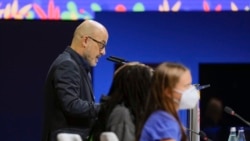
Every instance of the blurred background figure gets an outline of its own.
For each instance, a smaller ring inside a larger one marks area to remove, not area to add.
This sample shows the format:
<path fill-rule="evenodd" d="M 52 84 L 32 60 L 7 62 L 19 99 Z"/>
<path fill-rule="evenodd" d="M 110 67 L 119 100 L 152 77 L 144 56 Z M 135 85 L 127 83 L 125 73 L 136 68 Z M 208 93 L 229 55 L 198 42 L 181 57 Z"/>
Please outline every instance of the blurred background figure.
<path fill-rule="evenodd" d="M 215 97 L 211 97 L 206 106 L 204 119 L 203 122 L 203 126 L 204 128 L 209 127 L 215 127 L 219 125 L 222 118 L 223 112 L 223 106 L 222 101 Z"/>
<path fill-rule="evenodd" d="M 221 100 L 219 98 L 215 97 L 211 97 L 208 101 L 206 105 L 204 113 L 204 117 L 202 118 L 201 119 L 201 126 L 202 130 L 206 132 L 207 136 L 213 140 L 214 141 L 220 141 L 220 139 L 222 136 L 221 132 L 222 133 L 224 128 L 223 127 L 222 118 L 223 120 L 223 104 Z"/>

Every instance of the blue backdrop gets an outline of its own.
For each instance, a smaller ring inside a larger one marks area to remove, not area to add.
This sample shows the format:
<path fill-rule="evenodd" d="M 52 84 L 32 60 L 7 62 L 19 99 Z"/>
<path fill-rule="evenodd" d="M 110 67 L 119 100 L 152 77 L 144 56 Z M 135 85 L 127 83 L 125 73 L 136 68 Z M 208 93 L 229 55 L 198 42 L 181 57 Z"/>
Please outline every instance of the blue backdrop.
<path fill-rule="evenodd" d="M 250 13 L 241 12 L 237 13 L 226 12 L 218 13 L 183 12 L 175 13 L 159 13 L 155 12 L 137 13 L 122 13 L 102 12 L 96 14 L 96 19 L 106 25 L 110 33 L 110 38 L 107 47 L 107 57 L 111 55 L 120 57 L 132 61 L 140 61 L 146 63 L 158 64 L 159 62 L 168 61 L 172 61 L 184 63 L 186 65 L 191 69 L 194 83 L 198 83 L 199 63 L 250 63 L 250 17 L 249 19 Z M 113 63 L 106 61 L 105 56 L 99 62 L 98 66 L 94 70 L 94 79 L 95 91 L 97 95 L 97 99 L 99 99 L 99 94 L 106 93 L 110 85 L 110 78 L 112 77 L 113 69 Z"/>

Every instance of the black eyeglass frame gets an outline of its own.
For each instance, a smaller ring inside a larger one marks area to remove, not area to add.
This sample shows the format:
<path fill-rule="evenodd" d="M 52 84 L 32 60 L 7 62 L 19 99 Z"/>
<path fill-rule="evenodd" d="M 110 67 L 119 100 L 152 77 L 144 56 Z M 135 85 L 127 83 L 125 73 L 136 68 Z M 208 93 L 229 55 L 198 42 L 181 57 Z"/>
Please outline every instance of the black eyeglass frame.
<path fill-rule="evenodd" d="M 86 36 L 95 42 L 102 45 L 100 48 L 100 50 L 104 49 L 106 46 L 106 44 L 102 42 L 97 40 L 90 36 Z"/>

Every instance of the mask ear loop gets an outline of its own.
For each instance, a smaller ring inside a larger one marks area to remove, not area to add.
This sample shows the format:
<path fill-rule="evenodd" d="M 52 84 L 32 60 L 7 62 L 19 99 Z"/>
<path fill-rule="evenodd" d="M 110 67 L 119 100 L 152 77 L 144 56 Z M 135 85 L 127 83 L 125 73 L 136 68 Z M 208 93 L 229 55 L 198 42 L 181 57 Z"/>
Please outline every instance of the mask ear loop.
<path fill-rule="evenodd" d="M 173 98 L 173 101 L 179 105 L 180 104 L 180 100 L 179 100 L 175 98 Z M 182 98 L 183 93 L 180 91 L 175 89 L 172 91 L 174 91 L 181 95 Z"/>
<path fill-rule="evenodd" d="M 178 104 L 180 104 L 180 101 L 174 98 L 173 97 L 173 101 Z"/>

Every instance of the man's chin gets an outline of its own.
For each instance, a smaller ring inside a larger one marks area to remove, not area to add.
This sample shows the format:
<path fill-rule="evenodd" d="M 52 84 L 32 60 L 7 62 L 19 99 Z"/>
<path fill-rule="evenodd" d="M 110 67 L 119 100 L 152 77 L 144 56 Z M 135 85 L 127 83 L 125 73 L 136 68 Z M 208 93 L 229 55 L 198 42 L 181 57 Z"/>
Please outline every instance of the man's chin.
<path fill-rule="evenodd" d="M 97 62 L 93 62 L 89 65 L 92 67 L 95 67 L 97 64 Z"/>

